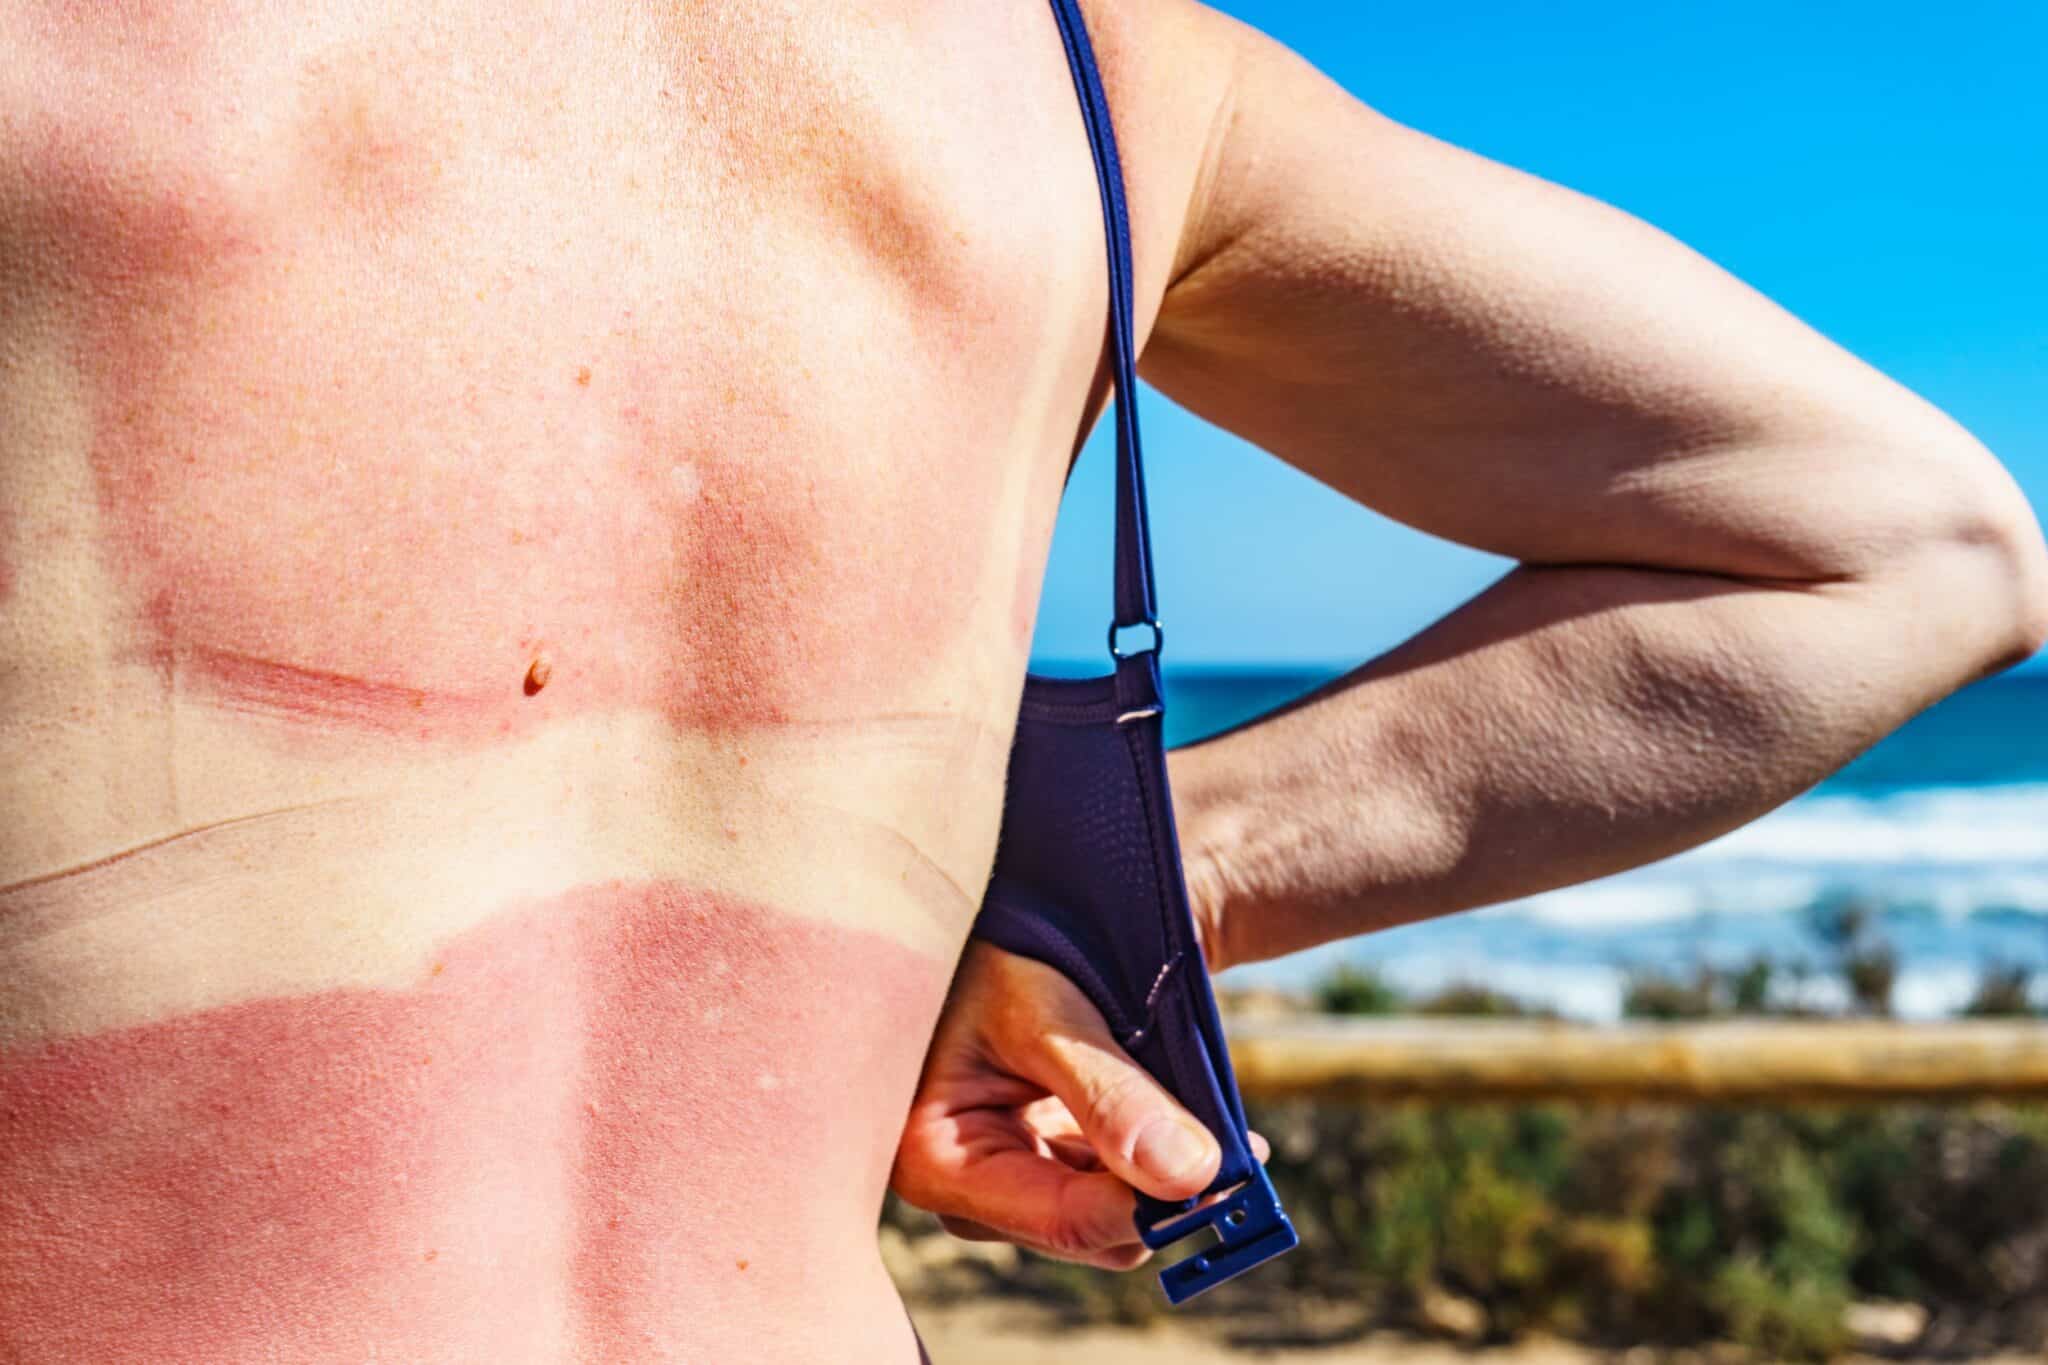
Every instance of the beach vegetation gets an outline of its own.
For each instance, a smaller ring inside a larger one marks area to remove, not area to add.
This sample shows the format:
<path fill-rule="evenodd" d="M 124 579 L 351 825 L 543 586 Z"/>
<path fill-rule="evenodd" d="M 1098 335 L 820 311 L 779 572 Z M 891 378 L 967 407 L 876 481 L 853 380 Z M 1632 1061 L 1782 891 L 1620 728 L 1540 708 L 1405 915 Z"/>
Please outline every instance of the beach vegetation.
<path fill-rule="evenodd" d="M 1359 1332 L 1386 1325 L 1471 1341 L 1507 1342 L 1532 1333 L 1562 1334 L 1603 1347 L 1735 1345 L 1757 1360 L 1824 1361 L 1856 1346 L 1857 1304 L 1912 1305 L 1920 1355 L 2038 1349 L 2048 1338 L 2048 1105 L 1733 1108 L 1635 1105 L 1385 1103 L 1366 1106 L 1297 1101 L 1252 1105 L 1252 1124 L 1274 1147 L 1269 1167 L 1304 1241 L 1303 1250 L 1198 1300 L 1191 1311 L 1268 1324 L 1289 1305 L 1344 1305 Z M 1810 966 L 1756 960 L 1731 968 L 1632 976 L 1624 1005 L 1633 1018 L 1681 1020 L 1808 1012 Z M 1034 1295 L 1064 1305 L 1076 1320 L 1146 1321 L 1165 1311 L 1149 1270 L 1119 1276 L 1025 1256 L 1004 1263 L 978 1262 L 981 1289 Z M 1302 1007 L 1349 1015 L 1540 1013 L 1491 988 L 1454 987 L 1411 998 L 1368 968 L 1347 968 L 1326 979 Z M 1886 946 L 1852 904 L 1815 921 L 1848 1014 L 1887 1012 Z M 2031 973 L 1996 964 L 1986 971 L 1965 1013 L 1996 1018 L 2035 1014 Z M 895 1206 L 889 1216 L 913 1235 L 939 1236 L 928 1218 Z"/>

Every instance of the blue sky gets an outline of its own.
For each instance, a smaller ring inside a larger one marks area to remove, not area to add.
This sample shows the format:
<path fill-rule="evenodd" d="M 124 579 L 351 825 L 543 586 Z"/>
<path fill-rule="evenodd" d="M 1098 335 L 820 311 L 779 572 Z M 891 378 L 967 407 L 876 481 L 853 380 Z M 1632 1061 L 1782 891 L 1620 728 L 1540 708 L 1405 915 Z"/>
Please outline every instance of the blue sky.
<path fill-rule="evenodd" d="M 1609 201 L 1674 234 L 1959 419 L 2012 468 L 2038 512 L 2048 511 L 2048 100 L 2042 95 L 2048 4 L 1768 4 L 1362 5 L 1321 0 L 1221 0 L 1219 7 L 1280 38 L 1380 111 L 1439 137 Z M 1156 555 L 1169 663 L 1358 662 L 1397 642 L 1494 578 L 1505 563 L 1395 527 L 1147 391 L 1142 397 Z M 1073 476 L 1049 568 L 1034 652 L 1039 660 L 1099 658 L 1108 609 L 1110 471 L 1105 423 Z"/>

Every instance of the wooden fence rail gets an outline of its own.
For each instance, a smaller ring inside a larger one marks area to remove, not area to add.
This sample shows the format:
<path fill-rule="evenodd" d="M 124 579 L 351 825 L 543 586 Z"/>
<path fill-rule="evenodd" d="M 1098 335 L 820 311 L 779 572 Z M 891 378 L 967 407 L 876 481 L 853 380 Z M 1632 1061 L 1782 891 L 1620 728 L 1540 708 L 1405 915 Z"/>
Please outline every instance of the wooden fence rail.
<path fill-rule="evenodd" d="M 2048 1100 L 2048 1023 L 1985 1021 L 1910 1023 L 1863 1021 L 1756 1021 L 1600 1026 L 1542 1021 L 1410 1019 L 1382 1020 L 1232 1021 L 1228 1032 L 1241 1089 L 1252 1098 L 1505 1100 L 1670 1101 L 1696 1103 L 1958 1101 L 1993 1098 Z"/>

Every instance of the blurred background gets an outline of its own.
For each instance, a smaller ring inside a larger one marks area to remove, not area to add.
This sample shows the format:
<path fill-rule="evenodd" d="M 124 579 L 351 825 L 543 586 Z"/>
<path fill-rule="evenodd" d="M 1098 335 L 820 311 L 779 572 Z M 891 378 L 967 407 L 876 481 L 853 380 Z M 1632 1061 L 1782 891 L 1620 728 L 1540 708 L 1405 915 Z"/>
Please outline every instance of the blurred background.
<path fill-rule="evenodd" d="M 1960 1070 L 1941 1099 L 1846 1104 L 1820 1090 L 1759 1103 L 1455 1095 L 1251 1097 L 1306 1247 L 1165 1321 L 1151 1271 L 1105 1276 L 950 1240 L 913 1211 L 892 1209 L 883 1244 L 939 1361 L 1356 1360 L 1652 1358 L 2040 1358 L 2048 1341 L 2048 1105 L 1975 1091 Z M 2037 509 L 2048 508 L 2048 6 L 2037 4 L 1373 6 L 1222 0 L 1218 6 L 1287 43 L 1383 113 L 1444 139 L 1609 201 L 1670 232 L 1960 420 L 2007 463 Z M 1241 1020 L 1416 1017 L 1453 1031 L 1465 1020 L 1564 1019 L 1615 1030 L 1764 1019 L 1849 1069 L 1879 1067 L 1968 1018 L 2031 1025 L 2048 1008 L 2048 659 L 1940 703 L 1809 795 L 1712 845 L 1620 877 L 1229 972 L 1217 984 Z M 1182 743 L 1259 713 L 1387 649 L 1492 581 L 1506 563 L 1390 524 L 1147 391 L 1142 396 L 1169 690 L 1168 743 Z M 1109 605 L 1111 449 L 1106 425 L 1075 471 L 1055 541 L 1033 651 L 1040 672 L 1097 674 Z M 1919 1030 L 1832 1049 L 1826 1029 L 1843 1019 L 1904 1021 Z"/>

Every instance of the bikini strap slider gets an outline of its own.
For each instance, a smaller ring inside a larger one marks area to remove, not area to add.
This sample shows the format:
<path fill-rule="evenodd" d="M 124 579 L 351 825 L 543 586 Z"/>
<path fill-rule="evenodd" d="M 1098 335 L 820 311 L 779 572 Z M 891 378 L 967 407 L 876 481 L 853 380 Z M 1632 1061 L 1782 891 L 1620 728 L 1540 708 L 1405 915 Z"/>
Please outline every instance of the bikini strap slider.
<path fill-rule="evenodd" d="M 1114 659 L 1121 661 L 1149 652 L 1158 654 L 1163 646 L 1163 628 L 1157 618 L 1147 618 L 1123 625 L 1113 621 L 1108 630 L 1108 650 Z M 1120 633 L 1127 630 L 1136 630 L 1142 627 L 1151 631 L 1151 640 L 1141 648 L 1125 651 L 1118 646 Z"/>

